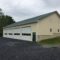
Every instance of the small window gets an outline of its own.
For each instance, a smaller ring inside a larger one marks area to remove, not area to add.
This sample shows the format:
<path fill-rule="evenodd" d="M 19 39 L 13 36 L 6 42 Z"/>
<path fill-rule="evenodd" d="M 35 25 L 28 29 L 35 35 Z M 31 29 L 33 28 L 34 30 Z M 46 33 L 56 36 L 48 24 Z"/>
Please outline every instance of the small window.
<path fill-rule="evenodd" d="M 7 35 L 7 33 L 4 34 Z"/>
<path fill-rule="evenodd" d="M 29 33 L 22 33 L 22 35 L 27 36 L 31 36 L 31 34 Z"/>
<path fill-rule="evenodd" d="M 52 28 L 50 28 L 50 32 L 52 32 Z"/>
<path fill-rule="evenodd" d="M 14 35 L 20 35 L 20 33 L 14 33 Z"/>
<path fill-rule="evenodd" d="M 9 35 L 12 35 L 12 33 L 9 33 Z"/>
<path fill-rule="evenodd" d="M 59 33 L 59 28 L 58 31 Z"/>

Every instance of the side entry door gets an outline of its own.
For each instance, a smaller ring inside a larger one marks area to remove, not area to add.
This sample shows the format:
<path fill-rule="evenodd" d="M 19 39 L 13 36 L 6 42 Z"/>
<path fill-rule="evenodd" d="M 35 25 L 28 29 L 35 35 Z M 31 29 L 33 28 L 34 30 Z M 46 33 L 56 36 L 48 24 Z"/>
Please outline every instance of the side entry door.
<path fill-rule="evenodd" d="M 33 34 L 33 42 L 36 42 L 36 32 L 33 32 L 32 36 Z"/>

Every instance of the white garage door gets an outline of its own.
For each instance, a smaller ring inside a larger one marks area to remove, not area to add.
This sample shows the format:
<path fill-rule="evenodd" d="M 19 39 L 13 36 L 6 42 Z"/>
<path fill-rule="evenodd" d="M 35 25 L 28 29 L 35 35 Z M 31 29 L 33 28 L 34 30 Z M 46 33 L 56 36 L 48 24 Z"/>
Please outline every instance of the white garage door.
<path fill-rule="evenodd" d="M 32 31 L 31 27 L 27 27 L 25 28 L 21 28 L 21 39 L 29 41 L 32 41 Z"/>
<path fill-rule="evenodd" d="M 26 28 L 21 28 L 8 30 L 5 31 L 4 34 L 6 33 L 8 34 L 3 36 L 5 37 L 11 38 L 24 40 L 28 41 L 32 41 L 32 31 L 31 27 L 24 27 Z"/>

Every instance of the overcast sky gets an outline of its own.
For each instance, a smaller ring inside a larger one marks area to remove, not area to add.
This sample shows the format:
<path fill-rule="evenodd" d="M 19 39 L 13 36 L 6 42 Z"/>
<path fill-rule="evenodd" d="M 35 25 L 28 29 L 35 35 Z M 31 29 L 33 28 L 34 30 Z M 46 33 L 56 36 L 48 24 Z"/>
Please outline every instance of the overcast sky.
<path fill-rule="evenodd" d="M 60 0 L 0 0 L 0 8 L 2 8 L 4 13 L 13 17 L 14 20 L 18 22 L 19 21 L 29 18 L 43 14 L 49 12 L 56 10 L 60 13 Z"/>

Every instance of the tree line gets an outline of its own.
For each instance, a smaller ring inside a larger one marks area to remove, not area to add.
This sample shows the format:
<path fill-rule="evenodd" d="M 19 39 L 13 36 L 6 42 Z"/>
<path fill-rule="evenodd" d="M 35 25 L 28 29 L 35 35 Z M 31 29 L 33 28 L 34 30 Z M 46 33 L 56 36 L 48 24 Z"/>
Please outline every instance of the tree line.
<path fill-rule="evenodd" d="M 4 36 L 3 35 L 3 27 L 4 27 L 13 23 L 15 23 L 14 19 L 10 16 L 6 15 L 4 15 L 4 12 L 3 14 L 1 7 L 0 10 L 0 37 Z"/>

